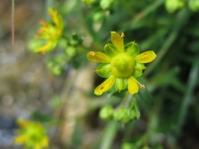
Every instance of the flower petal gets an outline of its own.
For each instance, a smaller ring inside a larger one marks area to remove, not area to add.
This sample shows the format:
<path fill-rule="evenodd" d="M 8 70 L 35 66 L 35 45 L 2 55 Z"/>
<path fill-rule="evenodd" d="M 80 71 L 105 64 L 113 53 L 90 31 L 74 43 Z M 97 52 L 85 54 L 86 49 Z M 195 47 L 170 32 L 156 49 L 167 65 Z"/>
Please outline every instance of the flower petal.
<path fill-rule="evenodd" d="M 152 51 L 147 51 L 143 53 L 142 53 L 137 56 L 136 56 L 135 60 L 137 61 L 135 62 L 142 63 L 148 63 L 152 61 L 156 58 L 156 54 Z"/>
<path fill-rule="evenodd" d="M 125 45 L 126 53 L 130 54 L 131 56 L 136 57 L 138 54 L 139 56 L 140 50 L 137 43 L 133 42 L 129 42 L 129 43 Z"/>
<path fill-rule="evenodd" d="M 48 147 L 49 146 L 49 142 L 47 137 L 46 136 L 43 140 L 42 145 L 43 143 L 43 147 Z"/>
<path fill-rule="evenodd" d="M 97 52 L 91 51 L 87 53 L 87 59 L 91 60 L 89 61 L 97 62 L 106 63 L 110 63 L 110 59 L 111 60 L 109 56 L 101 52 Z"/>
<path fill-rule="evenodd" d="M 121 78 L 117 78 L 115 82 L 115 89 L 119 91 L 120 92 L 122 90 L 126 89 L 128 82 L 127 84 L 127 79 Z"/>
<path fill-rule="evenodd" d="M 112 76 L 107 79 L 94 90 L 94 93 L 97 95 L 101 95 L 105 92 L 109 90 L 113 85 L 114 84 L 116 79 L 115 76 L 112 75 Z"/>
<path fill-rule="evenodd" d="M 49 13 L 53 21 L 57 28 L 61 29 L 62 31 L 63 25 L 63 21 L 61 17 L 59 16 L 58 12 L 50 8 L 49 10 L 48 8 L 48 13 Z"/>
<path fill-rule="evenodd" d="M 22 144 L 26 142 L 27 138 L 27 136 L 25 135 L 19 135 L 14 138 L 14 143 L 18 144 Z"/>
<path fill-rule="evenodd" d="M 128 80 L 128 91 L 132 94 L 134 94 L 138 92 L 139 88 L 139 87 L 136 81 L 135 82 L 135 78 L 131 76 Z"/>
<path fill-rule="evenodd" d="M 18 119 L 17 120 L 17 124 L 21 126 L 19 127 L 23 127 L 24 128 L 29 126 L 30 124 L 30 122 L 22 119 L 20 118 Z"/>
<path fill-rule="evenodd" d="M 96 71 L 98 75 L 104 78 L 106 78 L 110 77 L 112 73 L 111 68 L 111 64 L 101 64 L 97 67 Z"/>
<path fill-rule="evenodd" d="M 111 34 L 111 40 L 113 44 L 118 50 L 118 51 L 123 52 L 124 52 L 124 44 L 123 39 L 119 34 L 114 31 L 112 31 Z"/>
<path fill-rule="evenodd" d="M 104 46 L 104 50 L 108 56 L 109 55 L 111 57 L 112 57 L 118 54 L 119 52 L 117 48 L 112 44 L 109 43 Z"/>
<path fill-rule="evenodd" d="M 35 52 L 40 52 L 44 53 L 53 49 L 56 45 L 57 44 L 53 42 L 49 42 L 41 46 L 36 49 L 35 48 Z"/>

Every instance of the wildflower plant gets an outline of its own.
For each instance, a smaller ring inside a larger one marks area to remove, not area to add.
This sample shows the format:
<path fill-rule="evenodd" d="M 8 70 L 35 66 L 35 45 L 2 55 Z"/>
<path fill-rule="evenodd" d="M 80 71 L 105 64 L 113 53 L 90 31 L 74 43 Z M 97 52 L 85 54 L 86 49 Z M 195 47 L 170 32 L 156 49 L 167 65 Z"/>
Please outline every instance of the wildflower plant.
<path fill-rule="evenodd" d="M 46 64 L 49 71 L 54 75 L 61 75 L 69 62 L 71 62 L 73 57 L 77 56 L 77 58 L 79 53 L 77 46 L 81 45 L 82 41 L 81 37 L 80 37 L 75 33 L 72 34 L 71 37 L 66 37 L 68 36 L 68 32 L 64 22 L 61 16 L 58 12 L 58 11 L 54 10 L 51 8 L 49 8 L 48 11 L 50 18 L 50 22 L 40 21 L 41 26 L 39 30 L 37 32 L 34 39 L 31 39 L 29 43 L 29 48 L 32 52 L 46 54 L 47 56 L 47 60 Z"/>
<path fill-rule="evenodd" d="M 28 149 L 40 149 L 47 148 L 49 145 L 48 136 L 47 136 L 45 128 L 38 122 L 24 121 L 26 120 L 20 119 L 17 122 L 20 127 L 18 133 L 19 134 L 15 137 L 14 142 L 16 144 L 22 144 Z"/>
<path fill-rule="evenodd" d="M 48 11 L 51 19 L 53 21 L 46 23 L 48 22 L 40 21 L 41 27 L 38 31 L 35 37 L 35 40 L 37 41 L 33 41 L 31 46 L 33 51 L 34 52 L 38 52 L 45 53 L 54 49 L 58 42 L 60 37 L 62 34 L 64 25 L 63 21 L 61 17 L 58 13 L 58 12 L 50 8 Z"/>
<path fill-rule="evenodd" d="M 140 83 L 139 82 L 136 78 L 142 76 L 144 68 L 145 69 L 146 68 L 144 64 L 152 61 L 156 58 L 156 54 L 152 51 L 147 51 L 140 54 L 139 55 L 140 51 L 137 43 L 133 42 L 130 42 L 125 45 L 124 44 L 123 37 L 124 39 L 124 33 L 122 33 L 121 37 L 119 34 L 112 30 L 111 35 L 111 40 L 113 44 L 109 43 L 104 46 L 104 49 L 105 53 L 99 52 L 91 51 L 87 53 L 87 58 L 92 61 L 95 62 L 102 63 L 97 67 L 96 71 L 98 75 L 102 77 L 107 79 L 94 90 L 95 95 L 101 95 L 105 92 L 112 88 L 112 87 L 115 83 L 115 89 L 120 92 L 121 91 L 126 89 L 127 87 L 130 94 L 134 94 L 138 92 L 139 90 L 139 86 L 143 89 L 146 87 Z"/>

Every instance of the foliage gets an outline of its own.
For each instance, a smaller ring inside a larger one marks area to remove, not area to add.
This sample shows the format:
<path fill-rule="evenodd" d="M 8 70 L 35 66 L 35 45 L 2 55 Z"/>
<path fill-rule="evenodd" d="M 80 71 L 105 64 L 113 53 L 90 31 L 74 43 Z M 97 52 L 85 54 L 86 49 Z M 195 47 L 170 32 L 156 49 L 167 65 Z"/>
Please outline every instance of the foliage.
<path fill-rule="evenodd" d="M 15 140 L 14 140 L 16 144 L 25 144 L 23 145 L 27 148 L 34 149 L 38 149 L 47 148 L 49 146 L 48 139 L 47 134 L 46 136 L 46 131 L 42 125 L 40 123 L 36 122 L 26 121 L 22 119 L 19 119 L 18 121 L 18 125 L 20 125 L 19 133 L 15 138 Z"/>
<path fill-rule="evenodd" d="M 95 138 L 95 141 L 91 142 L 89 148 L 94 148 L 109 149 L 113 148 L 132 149 L 172 149 L 181 148 L 188 142 L 180 142 L 187 139 L 185 128 L 183 127 L 188 126 L 190 130 L 191 121 L 198 126 L 198 100 L 199 96 L 197 91 L 199 84 L 198 78 L 199 72 L 199 48 L 198 39 L 199 35 L 198 20 L 199 0 L 156 0 L 152 1 L 106 0 L 84 0 L 80 1 L 76 0 L 70 1 L 64 0 L 52 1 L 49 12 L 51 21 L 47 22 L 42 21 L 42 27 L 38 30 L 37 39 L 30 38 L 29 45 L 29 49 L 35 53 L 42 52 L 46 62 L 46 66 L 52 74 L 62 77 L 76 69 L 77 71 L 86 68 L 90 64 L 87 59 L 94 62 L 103 63 L 96 67 L 96 73 L 101 77 L 107 79 L 94 89 L 78 97 L 79 100 L 83 100 L 82 104 L 86 104 L 85 113 L 80 116 L 74 116 L 75 126 L 71 140 L 64 144 L 69 148 L 84 148 L 84 136 L 82 128 L 88 115 L 94 113 L 90 121 L 94 121 L 98 116 L 105 121 L 100 121 L 105 128 L 98 126 L 101 134 Z M 99 98 L 92 94 L 93 90 L 96 95 L 103 95 Z M 72 100 L 64 95 L 63 100 Z M 144 63 L 153 62 L 147 65 L 146 71 Z M 146 87 L 138 82 L 146 82 Z M 55 118 L 61 120 L 61 114 Z M 95 80 L 101 82 L 100 78 L 96 77 Z M 112 40 L 112 44 L 104 44 Z M 58 126 L 66 122 L 63 120 Z M 67 82 L 70 89 L 72 85 Z M 115 83 L 115 89 L 111 88 Z M 143 90 L 139 90 L 139 84 Z M 99 115 L 94 114 L 99 111 Z M 101 52 L 104 48 L 105 53 Z M 189 144 L 192 148 L 196 147 Z M 108 36 L 111 32 L 111 38 Z"/>

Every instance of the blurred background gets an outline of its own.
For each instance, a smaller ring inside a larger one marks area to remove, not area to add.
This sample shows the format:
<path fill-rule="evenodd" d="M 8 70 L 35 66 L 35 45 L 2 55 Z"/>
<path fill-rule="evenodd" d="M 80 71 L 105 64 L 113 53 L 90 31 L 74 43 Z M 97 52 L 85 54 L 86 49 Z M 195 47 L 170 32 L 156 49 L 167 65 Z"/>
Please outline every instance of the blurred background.
<path fill-rule="evenodd" d="M 0 3 L 0 149 L 19 149 L 24 147 L 14 144 L 14 139 L 19 128 L 16 121 L 20 118 L 27 120 L 37 121 L 43 124 L 47 132 L 49 139 L 49 149 L 152 149 L 199 149 L 199 78 L 199 0 L 152 0 L 140 1 L 136 0 L 132 1 L 126 0 L 75 0 L 71 1 L 67 0 L 15 0 L 14 15 L 15 36 L 14 49 L 12 43 L 11 29 L 12 5 L 11 0 L 1 0 Z M 107 93 L 102 96 L 98 97 L 93 94 L 94 88 L 104 80 L 97 76 L 94 71 L 97 65 L 91 62 L 86 59 L 86 53 L 92 50 L 103 51 L 104 45 L 110 41 L 110 31 L 115 31 L 119 33 L 125 32 L 125 43 L 136 41 L 140 48 L 141 52 L 148 50 L 153 50 L 157 55 L 156 60 L 148 65 L 141 80 L 146 86 L 146 90 L 141 90 L 136 96 L 141 114 L 140 119 L 124 124 L 114 121 L 105 121 L 99 118 L 99 110 L 104 106 L 109 105 L 117 106 L 121 103 L 125 95 L 126 91 L 120 93 Z M 64 22 L 64 33 L 66 40 L 62 39 L 56 48 L 57 51 L 63 49 L 66 51 L 73 51 L 72 55 L 66 52 L 68 57 L 63 63 L 57 63 L 52 68 L 49 62 L 54 62 L 57 54 L 63 54 L 58 52 L 48 54 L 32 53 L 30 47 L 30 43 L 40 26 L 39 21 L 49 21 L 48 8 L 52 8 L 60 14 Z M 65 42 L 70 43 L 65 46 Z"/>

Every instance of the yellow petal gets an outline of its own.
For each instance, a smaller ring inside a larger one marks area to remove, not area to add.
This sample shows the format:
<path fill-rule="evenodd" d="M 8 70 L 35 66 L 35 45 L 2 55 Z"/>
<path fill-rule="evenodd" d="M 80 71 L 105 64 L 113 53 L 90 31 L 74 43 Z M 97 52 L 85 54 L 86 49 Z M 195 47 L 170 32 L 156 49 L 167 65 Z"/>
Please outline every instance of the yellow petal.
<path fill-rule="evenodd" d="M 110 59 L 111 60 L 109 56 L 101 52 L 97 52 L 91 51 L 92 52 L 88 52 L 87 55 L 87 59 L 91 60 L 89 61 L 97 62 L 106 63 L 110 63 Z"/>
<path fill-rule="evenodd" d="M 111 34 L 111 40 L 113 44 L 118 50 L 118 51 L 123 52 L 124 52 L 124 44 L 123 39 L 119 34 L 114 31 L 112 31 Z"/>
<path fill-rule="evenodd" d="M 134 94 L 138 92 L 139 88 L 139 87 L 135 79 L 133 79 L 135 78 L 131 76 L 128 80 L 128 91 L 132 94 Z"/>
<path fill-rule="evenodd" d="M 14 143 L 19 144 L 24 144 L 22 143 L 26 142 L 27 138 L 26 135 L 19 135 L 14 138 Z"/>
<path fill-rule="evenodd" d="M 34 149 L 41 149 L 43 148 L 39 145 L 41 144 L 35 144 L 34 147 Z"/>
<path fill-rule="evenodd" d="M 40 52 L 44 53 L 51 50 L 55 47 L 56 44 L 52 42 L 48 42 L 48 43 L 43 45 L 43 46 L 38 47 L 35 51 L 36 52 Z"/>
<path fill-rule="evenodd" d="M 111 76 L 107 79 L 94 90 L 94 93 L 97 95 L 103 95 L 101 94 L 107 91 L 112 87 L 115 82 L 116 79 L 115 76 L 111 75 L 113 76 Z"/>
<path fill-rule="evenodd" d="M 18 119 L 17 120 L 17 124 L 24 128 L 25 127 L 29 126 L 30 124 L 31 123 L 20 118 Z"/>
<path fill-rule="evenodd" d="M 47 136 L 45 139 L 44 137 L 43 143 L 43 147 L 48 147 L 49 146 L 49 142 Z"/>
<path fill-rule="evenodd" d="M 148 63 L 152 61 L 156 58 L 156 54 L 152 51 L 147 51 L 143 53 L 142 53 L 137 56 L 136 56 L 135 60 L 137 61 L 135 62 L 142 63 Z"/>
<path fill-rule="evenodd" d="M 48 11 L 52 19 L 56 26 L 59 26 L 61 22 L 60 18 L 59 17 L 58 12 L 50 8 L 49 10 L 48 8 Z"/>

